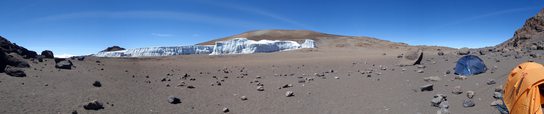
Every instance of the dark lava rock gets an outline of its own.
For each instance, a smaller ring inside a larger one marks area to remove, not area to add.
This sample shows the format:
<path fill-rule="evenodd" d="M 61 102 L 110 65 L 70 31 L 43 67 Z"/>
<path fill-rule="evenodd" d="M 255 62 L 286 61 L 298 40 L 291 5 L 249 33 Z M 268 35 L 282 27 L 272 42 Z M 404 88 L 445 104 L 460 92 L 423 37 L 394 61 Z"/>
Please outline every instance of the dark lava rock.
<path fill-rule="evenodd" d="M 126 49 L 118 46 L 111 46 L 113 47 L 109 47 L 102 51 L 101 52 L 117 51 L 124 50 Z"/>
<path fill-rule="evenodd" d="M 56 65 L 55 66 L 56 68 L 63 69 L 71 69 L 73 65 L 73 63 L 69 60 L 68 60 L 61 58 L 55 58 Z"/>
<path fill-rule="evenodd" d="M 41 55 L 45 58 L 54 58 L 54 55 L 52 51 L 48 50 L 45 50 L 41 52 Z"/>
<path fill-rule="evenodd" d="M 32 51 L 29 50 L 14 43 L 12 43 L 4 37 L 0 36 L 0 51 L 2 51 L 6 53 L 15 53 L 23 57 L 24 58 L 36 58 L 37 54 L 36 52 Z"/>
<path fill-rule="evenodd" d="M 101 87 L 102 86 L 100 81 L 95 81 L 92 85 L 95 87 Z"/>
<path fill-rule="evenodd" d="M 26 74 L 23 69 L 10 66 L 7 66 L 4 71 L 6 74 L 14 77 L 26 77 Z"/>
<path fill-rule="evenodd" d="M 16 67 L 22 68 L 26 68 L 30 67 L 30 66 L 27 61 L 23 60 L 25 59 L 19 55 L 15 53 L 11 53 L 6 56 L 7 58 L 7 65 L 10 65 Z"/>
<path fill-rule="evenodd" d="M 181 103 L 181 99 L 178 98 L 174 96 L 169 96 L 168 98 L 168 102 L 171 104 L 177 104 Z"/>
<path fill-rule="evenodd" d="M 93 101 L 92 101 L 84 105 L 83 108 L 86 110 L 97 110 L 104 109 L 104 108 L 102 103 L 95 100 Z"/>
<path fill-rule="evenodd" d="M 420 86 L 420 91 L 423 91 L 421 92 L 426 91 L 433 91 L 433 84 L 426 84 L 428 85 Z"/>

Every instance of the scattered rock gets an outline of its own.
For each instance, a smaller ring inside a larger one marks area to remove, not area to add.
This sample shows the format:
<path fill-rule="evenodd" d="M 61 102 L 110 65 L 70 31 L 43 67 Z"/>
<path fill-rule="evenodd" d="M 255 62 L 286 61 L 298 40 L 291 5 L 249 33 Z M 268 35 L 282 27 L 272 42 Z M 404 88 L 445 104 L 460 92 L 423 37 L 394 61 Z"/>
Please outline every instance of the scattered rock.
<path fill-rule="evenodd" d="M 294 93 L 292 91 L 288 91 L 285 93 L 286 97 L 290 97 L 294 96 Z"/>
<path fill-rule="evenodd" d="M 95 81 L 92 85 L 95 87 L 101 87 L 102 86 L 100 82 L 101 81 Z"/>
<path fill-rule="evenodd" d="M 436 114 L 449 114 L 451 113 L 447 110 L 449 109 L 442 108 L 436 112 L 438 113 Z"/>
<path fill-rule="evenodd" d="M 291 84 L 285 84 L 285 85 L 281 87 L 283 88 L 288 88 L 294 86 Z"/>
<path fill-rule="evenodd" d="M 496 84 L 495 80 L 491 79 L 489 79 L 486 83 L 487 85 L 491 85 Z"/>
<path fill-rule="evenodd" d="M 500 100 L 496 100 L 494 101 L 489 105 L 493 106 L 502 105 L 504 104 L 502 100 L 498 99 Z"/>
<path fill-rule="evenodd" d="M 439 108 L 447 108 L 445 109 L 449 108 L 449 102 L 447 101 L 443 101 L 439 104 Z"/>
<path fill-rule="evenodd" d="M 264 87 L 262 86 L 257 86 L 257 90 L 260 91 L 264 91 Z"/>
<path fill-rule="evenodd" d="M 225 113 L 229 112 L 230 110 L 228 108 L 224 107 L 222 111 Z"/>
<path fill-rule="evenodd" d="M 433 84 L 429 84 L 421 86 L 420 87 L 420 91 L 423 91 L 421 92 L 426 91 L 433 91 Z"/>
<path fill-rule="evenodd" d="M 435 107 L 440 107 L 440 103 L 444 101 L 447 101 L 446 97 L 448 97 L 442 94 L 436 94 L 431 101 L 431 105 Z"/>
<path fill-rule="evenodd" d="M 465 99 L 463 102 L 463 107 L 467 108 L 470 107 L 474 107 L 475 105 L 474 101 L 471 99 Z"/>
<path fill-rule="evenodd" d="M 240 98 L 243 102 L 244 101 L 249 99 L 245 96 L 241 96 Z"/>
<path fill-rule="evenodd" d="M 458 55 L 466 55 L 470 54 L 470 50 L 467 48 L 462 48 L 458 50 Z"/>
<path fill-rule="evenodd" d="M 424 81 L 430 82 L 428 81 L 439 81 L 442 79 L 440 77 L 436 76 L 432 76 L 428 77 L 426 77 L 425 76 Z"/>
<path fill-rule="evenodd" d="M 474 97 L 475 93 L 474 91 L 467 91 L 466 94 L 467 92 L 467 96 L 470 100 L 471 99 Z"/>
<path fill-rule="evenodd" d="M 83 108 L 86 110 L 97 110 L 104 109 L 103 105 L 102 103 L 97 101 L 98 100 L 94 100 L 84 105 Z"/>
<path fill-rule="evenodd" d="M 181 103 L 181 99 L 178 98 L 174 96 L 169 96 L 168 98 L 168 102 L 171 104 L 177 104 Z"/>
<path fill-rule="evenodd" d="M 45 50 L 41 52 L 41 55 L 45 58 L 52 58 L 50 59 L 54 58 L 54 55 L 52 51 L 48 50 Z"/>
<path fill-rule="evenodd" d="M 18 68 L 10 66 L 6 66 L 4 70 L 5 73 L 10 76 L 17 77 L 26 77 L 26 74 L 22 68 Z"/>
<path fill-rule="evenodd" d="M 463 93 L 463 92 L 461 88 L 461 86 L 455 86 L 452 91 L 453 94 L 458 94 L 456 95 Z"/>
<path fill-rule="evenodd" d="M 420 49 L 416 49 L 418 50 L 413 51 L 415 50 L 410 50 L 405 53 L 403 58 L 400 61 L 400 66 L 407 66 L 420 64 L 421 60 L 422 62 L 423 55 L 423 51 Z"/>
<path fill-rule="evenodd" d="M 419 69 L 415 71 L 418 73 L 424 73 L 424 70 L 423 69 Z"/>
<path fill-rule="evenodd" d="M 61 69 L 71 69 L 73 65 L 73 63 L 69 60 L 67 60 L 63 58 L 56 58 L 54 59 L 56 63 L 55 67 Z"/>
<path fill-rule="evenodd" d="M 444 52 L 440 51 L 437 53 L 437 55 L 442 56 L 444 55 Z"/>
<path fill-rule="evenodd" d="M 416 65 L 417 68 L 422 69 L 426 68 L 426 66 L 422 65 Z"/>
<path fill-rule="evenodd" d="M 495 92 L 503 92 L 503 87 L 504 86 L 500 85 L 496 87 L 495 88 Z"/>
<path fill-rule="evenodd" d="M 497 99 L 501 99 L 502 97 L 502 93 L 496 92 L 494 92 L 493 98 Z"/>
<path fill-rule="evenodd" d="M 455 79 L 460 80 L 466 80 L 468 78 L 465 76 L 461 76 L 457 75 L 459 76 L 455 76 Z"/>

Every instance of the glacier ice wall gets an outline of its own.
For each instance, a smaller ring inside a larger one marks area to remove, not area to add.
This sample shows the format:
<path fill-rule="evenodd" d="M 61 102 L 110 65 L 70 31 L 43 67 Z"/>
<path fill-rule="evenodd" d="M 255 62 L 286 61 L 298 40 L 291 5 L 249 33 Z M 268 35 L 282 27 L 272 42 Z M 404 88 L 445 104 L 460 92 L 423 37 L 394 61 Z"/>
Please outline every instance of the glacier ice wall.
<path fill-rule="evenodd" d="M 235 38 L 230 40 L 224 41 L 220 41 L 216 42 L 213 51 L 210 55 L 218 55 L 239 54 L 262 53 L 266 53 L 273 52 L 290 50 L 304 48 L 315 48 L 315 44 L 314 40 L 306 39 L 304 43 L 300 44 L 294 41 L 280 40 L 261 40 L 259 41 L 249 40 L 245 38 Z"/>
<path fill-rule="evenodd" d="M 166 56 L 179 55 L 200 54 L 208 54 L 212 52 L 214 46 L 212 45 L 192 45 L 190 46 L 181 46 L 161 47 L 137 48 L 118 51 L 104 52 L 100 52 L 94 55 L 94 56 L 101 57 L 135 57 L 156 56 Z"/>
<path fill-rule="evenodd" d="M 235 38 L 230 40 L 216 42 L 215 45 L 200 45 L 182 46 L 160 47 L 139 48 L 123 50 L 119 51 L 101 52 L 93 55 L 99 57 L 134 57 L 157 56 L 164 56 L 181 55 L 198 54 L 222 55 L 235 54 L 265 53 L 291 50 L 303 48 L 316 48 L 314 40 L 307 39 L 301 44 L 294 41 L 282 40 L 261 40 L 259 41 L 249 40 L 246 38 Z"/>

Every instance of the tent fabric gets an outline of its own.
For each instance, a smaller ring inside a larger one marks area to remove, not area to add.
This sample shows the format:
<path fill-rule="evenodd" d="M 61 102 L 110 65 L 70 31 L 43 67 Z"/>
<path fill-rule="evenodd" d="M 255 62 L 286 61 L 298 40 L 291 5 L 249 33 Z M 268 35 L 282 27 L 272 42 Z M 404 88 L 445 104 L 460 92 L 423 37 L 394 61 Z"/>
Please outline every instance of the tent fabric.
<path fill-rule="evenodd" d="M 478 57 L 474 55 L 468 55 L 461 57 L 457 62 L 455 69 L 455 74 L 467 76 L 483 73 L 487 70 L 487 68 L 483 61 Z"/>
<path fill-rule="evenodd" d="M 506 106 L 508 110 L 511 114 L 542 114 L 541 104 L 544 103 L 544 99 L 541 94 L 538 86 L 544 83 L 544 66 L 538 63 L 530 62 L 526 62 L 519 65 L 512 70 L 507 79 L 505 83 L 503 99 Z"/>

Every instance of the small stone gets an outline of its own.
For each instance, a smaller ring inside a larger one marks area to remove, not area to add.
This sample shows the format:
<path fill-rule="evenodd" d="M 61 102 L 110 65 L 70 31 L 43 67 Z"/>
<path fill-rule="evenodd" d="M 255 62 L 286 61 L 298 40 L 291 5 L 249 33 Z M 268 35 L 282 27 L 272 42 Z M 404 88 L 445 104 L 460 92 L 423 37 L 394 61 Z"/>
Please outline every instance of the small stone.
<path fill-rule="evenodd" d="M 428 77 L 426 77 L 425 76 L 424 81 L 430 82 L 428 81 L 439 81 L 442 79 L 440 77 L 436 76 L 432 76 Z"/>
<path fill-rule="evenodd" d="M 495 92 L 502 92 L 503 91 L 503 87 L 504 86 L 500 85 L 496 87 L 495 88 Z"/>
<path fill-rule="evenodd" d="M 466 80 L 468 78 L 465 76 L 455 76 L 455 79 L 460 80 Z"/>
<path fill-rule="evenodd" d="M 452 71 L 448 70 L 444 73 L 446 74 L 450 74 L 451 72 Z"/>
<path fill-rule="evenodd" d="M 294 96 L 294 93 L 292 91 L 288 91 L 285 93 L 286 97 L 290 97 Z"/>
<path fill-rule="evenodd" d="M 257 90 L 260 91 L 264 91 L 264 87 L 262 86 L 257 86 Z"/>
<path fill-rule="evenodd" d="M 436 112 L 438 113 L 436 114 L 449 114 L 451 113 L 447 110 L 449 109 L 443 108 L 442 108 Z"/>
<path fill-rule="evenodd" d="M 169 96 L 168 98 L 168 102 L 171 104 L 177 104 L 181 103 L 181 99 L 178 98 L 174 96 Z"/>
<path fill-rule="evenodd" d="M 439 104 L 439 108 L 447 108 L 445 109 L 449 108 L 449 104 L 448 101 L 443 101 Z"/>
<path fill-rule="evenodd" d="M 467 96 L 470 100 L 471 99 L 474 97 L 475 93 L 474 91 L 467 91 L 466 94 L 467 92 Z"/>
<path fill-rule="evenodd" d="M 335 79 L 339 79 L 339 77 L 334 77 Z"/>
<path fill-rule="evenodd" d="M 291 84 L 285 84 L 285 85 L 281 87 L 283 88 L 288 88 L 294 86 Z"/>
<path fill-rule="evenodd" d="M 495 80 L 491 79 L 489 79 L 486 83 L 487 85 L 491 85 L 496 84 Z"/>
<path fill-rule="evenodd" d="M 423 69 L 419 69 L 415 71 L 418 73 L 424 73 L 424 70 Z"/>
<path fill-rule="evenodd" d="M 245 96 L 241 96 L 240 98 L 243 102 L 244 101 L 249 99 Z"/>
<path fill-rule="evenodd" d="M 504 104 L 502 100 L 497 100 L 493 101 L 490 105 L 492 106 L 503 105 Z"/>
<path fill-rule="evenodd" d="M 104 108 L 101 102 L 96 101 L 98 100 L 94 100 L 84 105 L 83 108 L 86 110 L 97 110 L 104 109 Z"/>
<path fill-rule="evenodd" d="M 195 87 L 191 85 L 190 85 L 188 86 L 187 87 L 187 88 L 192 89 L 196 88 Z"/>
<path fill-rule="evenodd" d="M 493 98 L 497 99 L 501 99 L 502 98 L 502 94 L 499 92 L 494 92 Z"/>
<path fill-rule="evenodd" d="M 95 81 L 92 85 L 95 87 L 101 87 L 102 86 L 100 82 L 101 81 Z"/>
<path fill-rule="evenodd" d="M 420 91 L 423 91 L 421 92 L 426 91 L 433 91 L 433 84 L 429 84 L 421 86 L 420 87 Z"/>
<path fill-rule="evenodd" d="M 230 110 L 228 108 L 224 107 L 222 111 L 225 113 L 229 112 Z"/>
<path fill-rule="evenodd" d="M 427 67 L 423 65 L 416 65 L 416 67 L 422 69 Z"/>
<path fill-rule="evenodd" d="M 456 95 L 463 93 L 463 92 L 461 88 L 461 86 L 455 86 L 452 91 L 453 94 L 458 94 Z"/>
<path fill-rule="evenodd" d="M 438 107 L 440 107 L 440 103 L 444 101 L 446 101 L 446 96 L 442 94 L 436 94 L 431 101 L 431 106 Z"/>
<path fill-rule="evenodd" d="M 463 102 L 463 107 L 467 108 L 470 107 L 474 107 L 475 105 L 475 104 L 472 99 L 465 99 Z"/>

